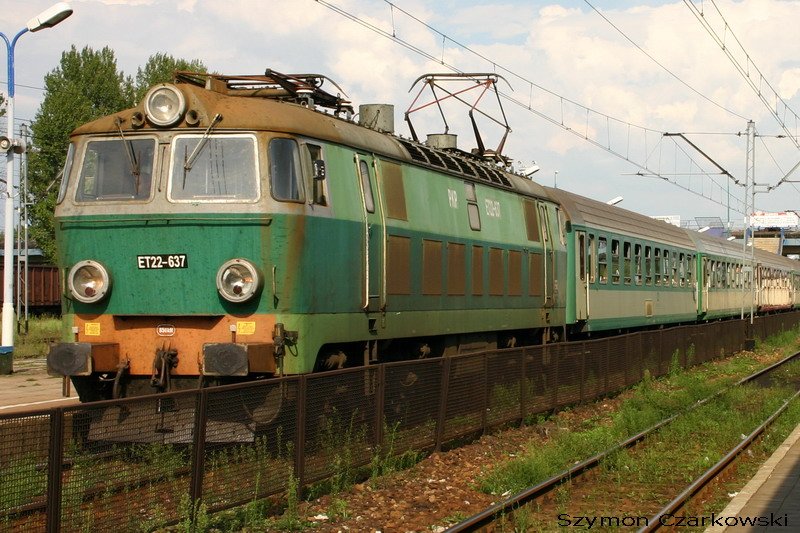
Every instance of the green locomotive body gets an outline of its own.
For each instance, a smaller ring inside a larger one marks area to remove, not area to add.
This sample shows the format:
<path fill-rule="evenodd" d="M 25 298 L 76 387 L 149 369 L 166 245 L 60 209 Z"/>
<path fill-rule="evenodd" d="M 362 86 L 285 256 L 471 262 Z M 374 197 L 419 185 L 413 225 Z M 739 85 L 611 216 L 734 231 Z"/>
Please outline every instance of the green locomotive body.
<path fill-rule="evenodd" d="M 138 106 L 92 122 L 73 132 L 55 215 L 56 235 L 65 290 L 63 339 L 47 356 L 50 372 L 71 377 L 83 401 L 104 399 L 406 359 L 432 357 L 737 316 L 746 308 L 769 313 L 798 306 L 800 273 L 796 262 L 760 250 L 753 265 L 736 246 L 571 193 L 541 186 L 511 171 L 505 159 L 403 139 L 364 118 L 354 123 L 349 102 L 323 91 L 319 75 L 284 75 L 269 71 L 263 76 L 178 75 L 176 83 L 155 86 Z M 370 111 L 392 113 L 379 105 Z"/>
<path fill-rule="evenodd" d="M 51 372 L 71 377 L 82 400 L 102 399 L 399 359 L 443 355 L 539 341 L 565 324 L 566 253 L 566 219 L 544 188 L 463 152 L 435 150 L 318 110 L 286 81 L 306 87 L 298 78 L 274 75 L 261 77 L 182 76 L 181 83 L 154 86 L 140 105 L 82 126 L 73 133 L 55 217 L 59 259 L 65 281 L 63 341 L 47 357 Z M 344 102 L 331 96 L 330 107 L 347 115 Z M 317 90 L 317 99 L 330 96 Z"/>

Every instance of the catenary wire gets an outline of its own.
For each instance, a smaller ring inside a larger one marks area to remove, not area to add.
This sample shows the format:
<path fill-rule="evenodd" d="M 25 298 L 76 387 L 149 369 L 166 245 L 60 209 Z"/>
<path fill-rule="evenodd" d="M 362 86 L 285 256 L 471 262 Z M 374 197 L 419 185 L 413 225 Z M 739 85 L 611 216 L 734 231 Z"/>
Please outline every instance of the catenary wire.
<path fill-rule="evenodd" d="M 715 101 L 704 94 L 687 83 L 640 46 L 634 41 L 607 17 L 601 12 L 588 0 L 583 1 L 619 33 L 623 37 L 631 44 L 662 69 L 687 88 L 711 104 L 724 111 L 746 121 L 747 118 Z"/>
<path fill-rule="evenodd" d="M 607 115 L 562 96 L 499 64 L 486 56 L 455 40 L 411 14 L 387 0 L 383 0 L 390 8 L 392 16 L 392 29 L 391 33 L 365 20 L 326 0 L 313 0 L 325 7 L 358 24 L 393 41 L 407 49 L 441 65 L 457 73 L 464 73 L 460 69 L 446 62 L 443 55 L 438 57 L 398 37 L 394 28 L 394 10 L 400 12 L 442 37 L 443 45 L 448 41 L 491 64 L 496 71 L 500 70 L 522 81 L 531 87 L 535 87 L 560 101 L 577 107 L 585 111 L 587 115 L 591 114 L 609 121 L 640 130 L 645 134 L 649 133 L 661 136 L 662 132 Z M 696 195 L 725 207 L 730 205 L 682 185 L 635 161 L 627 155 L 583 134 L 559 120 L 537 110 L 509 94 L 499 91 L 502 97 L 547 121 L 612 154 L 638 167 L 648 173 L 656 175 L 665 181 Z M 682 147 L 681 151 L 699 170 L 703 167 L 692 159 Z M 707 173 L 712 182 L 721 190 L 725 189 Z"/>

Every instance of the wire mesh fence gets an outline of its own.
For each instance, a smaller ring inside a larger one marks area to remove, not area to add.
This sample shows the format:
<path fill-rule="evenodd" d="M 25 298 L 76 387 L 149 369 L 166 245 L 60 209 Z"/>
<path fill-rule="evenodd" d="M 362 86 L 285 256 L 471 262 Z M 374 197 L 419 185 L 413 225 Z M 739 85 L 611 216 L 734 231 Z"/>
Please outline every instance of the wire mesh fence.
<path fill-rule="evenodd" d="M 437 449 L 451 442 L 541 413 L 615 392 L 641 380 L 644 375 L 659 376 L 675 368 L 706 362 L 740 350 L 749 334 L 761 339 L 792 328 L 800 322 L 800 311 L 741 321 L 728 321 L 642 332 L 611 338 L 501 350 L 450 357 L 408 361 L 228 386 L 81 405 L 0 417 L 0 531 L 150 530 L 187 520 L 201 500 L 210 513 L 286 493 L 290 486 L 304 486 L 323 481 L 333 487 L 383 457 Z"/>

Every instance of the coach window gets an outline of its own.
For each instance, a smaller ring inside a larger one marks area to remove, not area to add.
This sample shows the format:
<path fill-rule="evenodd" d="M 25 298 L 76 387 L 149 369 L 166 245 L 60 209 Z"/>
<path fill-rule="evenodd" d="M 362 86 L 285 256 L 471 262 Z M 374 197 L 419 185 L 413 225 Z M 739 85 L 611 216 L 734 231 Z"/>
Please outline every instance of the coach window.
<path fill-rule="evenodd" d="M 683 287 L 686 283 L 686 257 L 684 253 L 679 253 L 679 272 L 678 270 L 679 277 L 679 286 Z"/>
<path fill-rule="evenodd" d="M 315 204 L 324 206 L 327 205 L 327 196 L 326 192 L 327 184 L 325 163 L 321 146 L 309 143 L 302 143 L 302 151 L 304 170 L 305 175 L 308 176 L 307 183 L 311 183 L 311 201 Z"/>
<path fill-rule="evenodd" d="M 613 238 L 611 248 L 611 263 L 612 283 L 619 284 L 620 280 L 620 259 L 619 240 Z"/>
<path fill-rule="evenodd" d="M 634 249 L 634 261 L 635 277 L 636 285 L 642 285 L 642 248 L 641 244 L 635 244 Z"/>
<path fill-rule="evenodd" d="M 671 272 L 670 261 L 670 253 L 668 249 L 663 249 L 662 254 L 663 265 L 662 272 L 662 283 L 665 287 L 670 285 L 670 276 Z"/>
<path fill-rule="evenodd" d="M 652 268 L 652 246 L 645 246 L 645 262 L 644 266 L 645 274 L 645 285 L 652 285 L 652 277 L 653 273 Z"/>
<path fill-rule="evenodd" d="M 154 138 L 142 139 L 121 139 L 89 141 L 86 145 L 75 200 L 79 202 L 110 201 L 128 201 L 145 200 L 150 197 L 152 175 L 156 142 Z"/>
<path fill-rule="evenodd" d="M 585 234 L 582 233 L 578 235 L 578 249 L 580 250 L 579 255 L 579 279 L 582 281 L 586 281 L 586 271 L 587 263 L 586 258 L 587 254 L 587 250 Z"/>
<path fill-rule="evenodd" d="M 659 248 L 654 249 L 655 256 L 654 254 L 655 278 L 655 285 L 657 286 L 661 285 L 661 270 L 662 266 L 661 257 L 661 252 Z"/>
<path fill-rule="evenodd" d="M 629 242 L 623 242 L 623 246 L 624 264 L 623 269 L 624 283 L 628 285 L 632 284 L 632 268 L 631 245 Z"/>
<path fill-rule="evenodd" d="M 589 267 L 589 282 L 594 283 L 596 279 L 596 267 L 597 261 L 595 239 L 594 235 L 590 234 L 589 237 L 588 247 Z"/>
<path fill-rule="evenodd" d="M 603 284 L 607 283 L 607 272 L 608 268 L 607 249 L 607 239 L 604 237 L 600 237 L 598 243 L 598 271 L 599 283 Z"/>
<path fill-rule="evenodd" d="M 672 252 L 671 271 L 671 281 L 673 287 L 677 287 L 679 283 L 679 266 L 678 253 L 675 251 Z"/>

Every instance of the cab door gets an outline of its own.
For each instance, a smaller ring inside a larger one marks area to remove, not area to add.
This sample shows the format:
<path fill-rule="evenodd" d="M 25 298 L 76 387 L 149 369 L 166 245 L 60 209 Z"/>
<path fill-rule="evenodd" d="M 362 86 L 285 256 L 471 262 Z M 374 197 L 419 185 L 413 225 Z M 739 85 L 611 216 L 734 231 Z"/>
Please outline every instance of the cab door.
<path fill-rule="evenodd" d="M 385 272 L 384 268 L 385 246 L 385 238 L 384 231 L 385 223 L 376 176 L 374 159 L 371 155 L 363 154 L 355 154 L 354 159 L 359 187 L 363 219 L 362 232 L 362 270 L 361 274 L 362 288 L 362 298 L 358 305 L 367 313 L 377 313 L 385 309 L 384 284 Z M 375 323 L 370 321 L 370 329 L 374 329 Z"/>
<path fill-rule="evenodd" d="M 544 307 L 552 307 L 555 305 L 555 254 L 550 217 L 548 216 L 547 205 L 542 202 L 537 202 L 538 207 L 544 257 L 544 273 Z"/>

